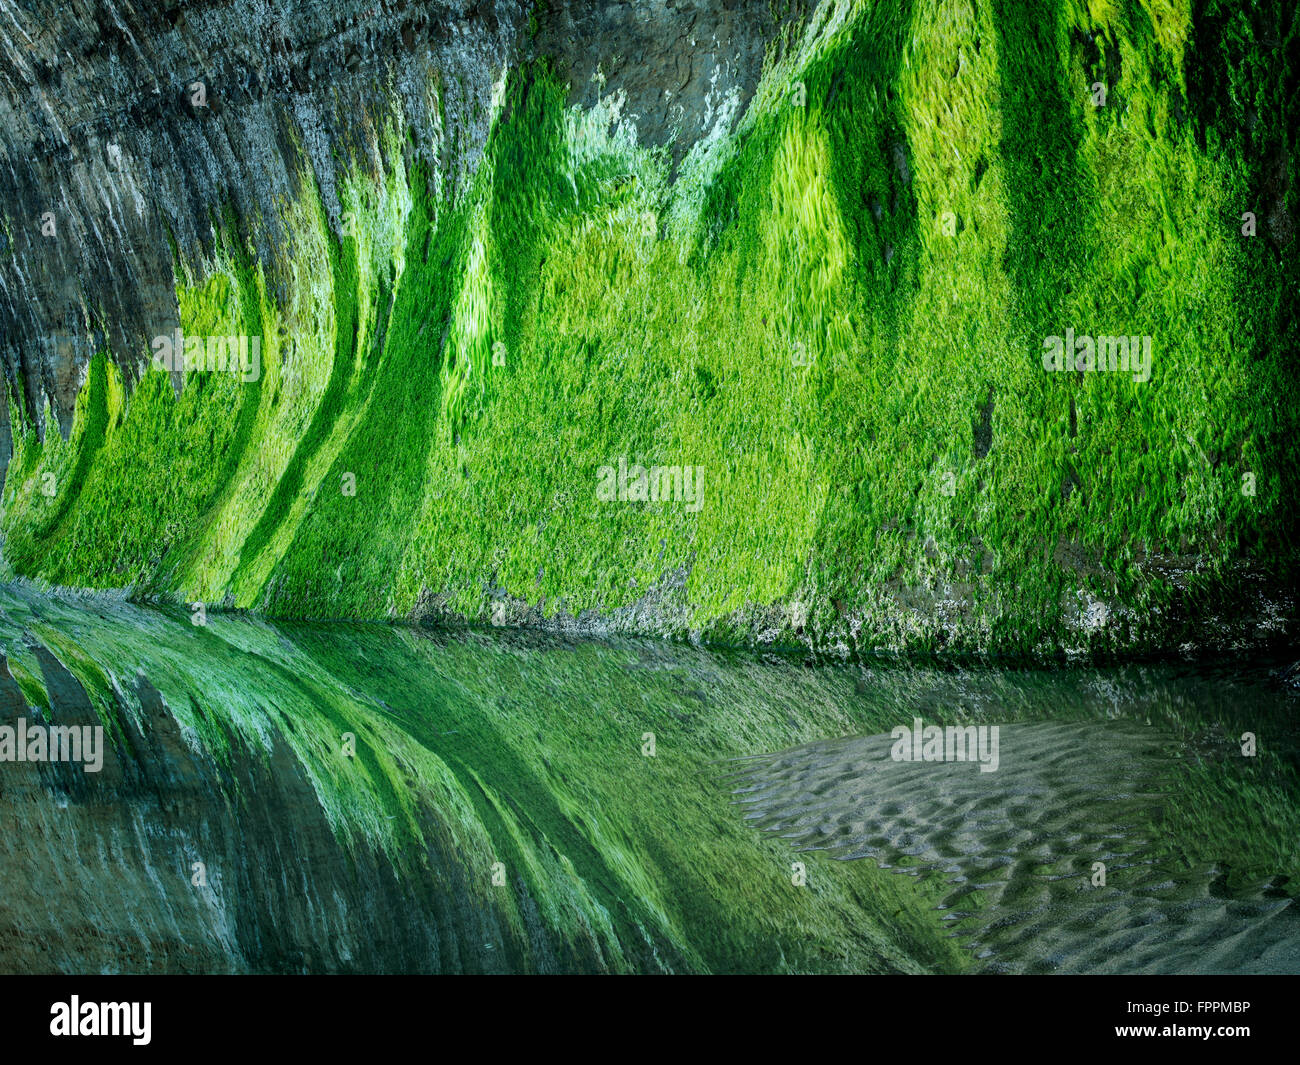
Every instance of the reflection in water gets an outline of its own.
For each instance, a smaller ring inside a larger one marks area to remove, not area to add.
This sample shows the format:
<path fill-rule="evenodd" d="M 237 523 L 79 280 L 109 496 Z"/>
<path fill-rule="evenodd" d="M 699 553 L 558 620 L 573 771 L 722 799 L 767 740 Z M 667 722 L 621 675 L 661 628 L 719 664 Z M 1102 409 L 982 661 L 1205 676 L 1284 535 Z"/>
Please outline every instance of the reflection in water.
<path fill-rule="evenodd" d="M 432 632 L 373 625 L 294 625 L 211 611 L 201 627 L 183 609 L 146 609 L 111 598 L 50 593 L 19 584 L 0 588 L 0 724 L 103 726 L 106 748 L 100 773 L 61 763 L 0 763 L 0 815 L 16 829 L 0 834 L 0 971 L 475 971 L 1240 971 L 1296 970 L 1295 890 L 1300 832 L 1295 691 L 1266 664 L 1213 669 L 1161 664 L 1066 670 L 804 663 L 799 657 L 729 653 L 648 641 L 575 642 L 526 632 Z M 997 771 L 969 763 L 893 762 L 890 730 L 919 718 L 939 725 L 999 726 Z M 1257 756 L 1240 754 L 1245 731 L 1258 737 Z M 791 878 L 792 857 L 807 863 L 806 880 Z"/>

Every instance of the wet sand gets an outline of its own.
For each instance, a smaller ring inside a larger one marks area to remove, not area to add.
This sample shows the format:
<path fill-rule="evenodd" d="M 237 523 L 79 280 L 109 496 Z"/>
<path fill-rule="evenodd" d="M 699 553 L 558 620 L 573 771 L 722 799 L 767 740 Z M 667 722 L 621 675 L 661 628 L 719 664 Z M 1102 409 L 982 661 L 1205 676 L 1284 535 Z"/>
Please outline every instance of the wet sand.
<path fill-rule="evenodd" d="M 829 740 L 723 766 L 726 778 L 748 821 L 803 851 L 820 851 L 838 860 L 869 859 L 914 875 L 937 871 L 948 883 L 939 909 L 975 955 L 975 971 L 1089 973 L 1300 973 L 1300 910 L 1269 881 L 1228 899 L 1218 867 L 1188 869 L 1155 861 L 1169 772 L 1181 754 L 1177 740 L 1155 727 L 1122 721 L 1021 723 L 1000 726 L 998 769 L 984 774 L 977 762 L 905 762 L 890 757 L 895 740 L 888 734 Z M 1093 885 L 1096 861 L 1105 864 L 1105 885 Z"/>

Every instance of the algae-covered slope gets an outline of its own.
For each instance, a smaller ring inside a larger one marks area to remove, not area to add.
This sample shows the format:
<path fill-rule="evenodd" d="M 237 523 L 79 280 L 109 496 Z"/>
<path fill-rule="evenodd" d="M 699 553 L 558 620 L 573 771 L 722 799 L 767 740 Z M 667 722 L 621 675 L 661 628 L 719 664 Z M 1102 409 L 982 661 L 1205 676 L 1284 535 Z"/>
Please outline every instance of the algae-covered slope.
<path fill-rule="evenodd" d="M 10 392 L 15 447 L 4 490 L 5 556 L 17 572 L 72 586 L 119 587 L 295 617 L 457 617 L 845 647 L 1098 651 L 1276 639 L 1292 631 L 1296 478 L 1296 183 L 1298 14 L 1283 2 L 827 2 L 772 22 L 760 78 L 698 97 L 679 129 L 651 107 L 635 58 L 612 47 L 581 86 L 545 4 L 520 29 L 487 96 L 468 108 L 461 82 L 430 69 L 421 90 L 427 125 L 411 129 L 411 72 L 357 104 L 358 137 L 321 151 L 321 132 L 285 104 L 278 141 L 295 168 L 275 201 L 213 212 L 210 239 L 175 249 L 177 317 L 184 337 L 260 337 L 258 373 L 124 371 L 117 351 L 89 360 L 67 440 L 38 429 L 29 389 Z M 475 155 L 443 113 L 474 116 L 487 137 Z M 154 325 L 138 322 L 136 362 L 150 358 Z"/>

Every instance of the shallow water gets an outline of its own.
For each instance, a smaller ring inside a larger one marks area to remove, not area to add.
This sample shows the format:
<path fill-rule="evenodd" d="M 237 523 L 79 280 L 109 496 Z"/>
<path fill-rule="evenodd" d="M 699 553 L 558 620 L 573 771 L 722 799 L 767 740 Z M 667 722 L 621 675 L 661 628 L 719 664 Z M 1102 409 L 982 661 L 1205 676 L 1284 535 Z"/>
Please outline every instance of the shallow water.
<path fill-rule="evenodd" d="M 972 668 L 898 663 L 808 666 L 799 657 L 725 652 L 647 641 L 576 642 L 521 631 L 435 632 L 366 625 L 281 624 L 214 612 L 198 627 L 186 612 L 16 586 L 0 587 L 0 722 L 103 724 L 110 739 L 101 773 L 66 764 L 0 763 L 0 813 L 15 830 L 0 834 L 0 970 L 20 972 L 843 971 L 1298 972 L 1296 888 L 1300 859 L 1300 699 L 1283 662 L 1133 664 L 1095 669 Z M 975 763 L 894 762 L 890 729 L 923 723 L 999 726 L 999 768 L 983 774 Z M 1255 734 L 1257 753 L 1242 755 L 1240 736 Z"/>
<path fill-rule="evenodd" d="M 1189 753 L 1168 731 L 1124 720 L 1089 722 L 1011 724 L 1000 729 L 1000 766 L 986 775 L 973 762 L 903 762 L 890 758 L 894 741 L 888 734 L 817 743 L 747 763 L 734 791 L 747 809 L 746 819 L 803 850 L 817 850 L 844 860 L 871 857 L 884 867 L 940 871 L 949 886 L 939 907 L 986 971 L 1103 973 L 1300 972 L 1300 914 L 1280 877 L 1267 878 L 1229 897 L 1216 864 L 1183 869 L 1164 859 L 1159 841 L 1171 773 Z"/>

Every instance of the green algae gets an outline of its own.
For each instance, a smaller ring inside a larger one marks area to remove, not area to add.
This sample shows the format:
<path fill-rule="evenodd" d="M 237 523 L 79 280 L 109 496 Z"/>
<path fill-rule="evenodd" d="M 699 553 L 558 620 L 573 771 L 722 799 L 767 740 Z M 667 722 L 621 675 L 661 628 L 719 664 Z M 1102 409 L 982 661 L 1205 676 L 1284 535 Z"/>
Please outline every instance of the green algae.
<path fill-rule="evenodd" d="M 152 372 L 133 389 L 117 428 L 104 431 L 98 389 L 115 371 L 91 368 L 82 423 L 68 444 L 17 433 L 5 497 L 6 555 L 17 572 L 69 584 L 140 589 L 258 608 L 286 617 L 393 618 L 426 608 L 484 621 L 498 593 L 547 615 L 626 608 L 674 573 L 686 575 L 662 629 L 752 640 L 760 627 L 826 644 L 1053 653 L 1168 644 L 1238 594 L 1241 567 L 1285 584 L 1295 557 L 1286 500 L 1295 496 L 1295 389 L 1284 359 L 1295 347 L 1296 260 L 1269 243 L 1269 196 L 1294 216 L 1294 194 L 1270 168 L 1294 139 L 1285 51 L 1250 46 L 1270 33 L 1294 40 L 1296 18 L 1264 0 L 1238 15 L 1217 3 L 827 3 L 778 49 L 735 132 L 696 144 L 672 182 L 664 151 L 642 147 L 617 95 L 587 111 L 566 107 L 563 75 L 543 61 L 511 72 L 500 88 L 483 163 L 452 197 L 438 172 L 406 158 L 392 121 L 375 120 L 384 169 L 356 165 L 339 198 L 357 225 L 339 239 L 308 171 L 280 223 L 296 237 L 283 307 L 236 235 L 250 220 L 223 219 L 224 250 L 179 300 L 186 329 L 237 321 L 269 335 L 261 384 L 191 381 L 178 401 Z M 1042 341 L 1065 332 L 1153 336 L 1154 376 L 1044 373 Z M 704 467 L 704 508 L 598 502 L 596 470 L 626 462 Z M 54 465 L 74 479 L 49 506 L 37 489 Z M 1171 582 L 1149 563 L 1195 555 L 1199 566 Z M 1093 627 L 1070 620 L 1099 602 L 1110 622 Z M 1254 209 L 1261 232 L 1244 238 L 1240 215 Z"/>

